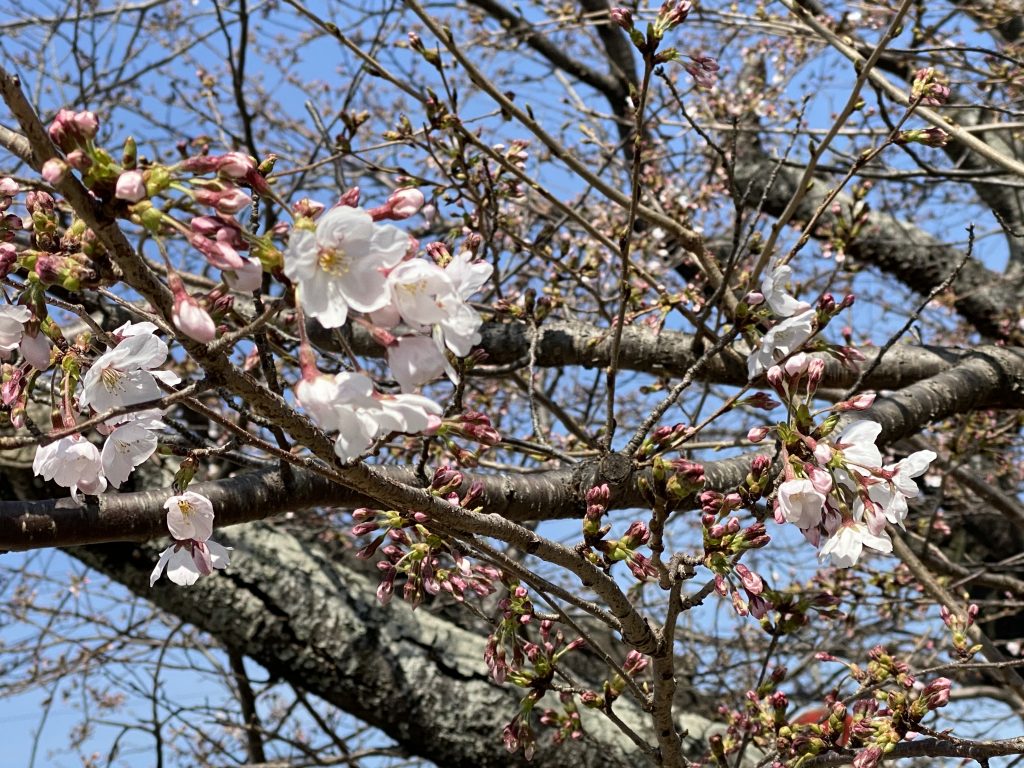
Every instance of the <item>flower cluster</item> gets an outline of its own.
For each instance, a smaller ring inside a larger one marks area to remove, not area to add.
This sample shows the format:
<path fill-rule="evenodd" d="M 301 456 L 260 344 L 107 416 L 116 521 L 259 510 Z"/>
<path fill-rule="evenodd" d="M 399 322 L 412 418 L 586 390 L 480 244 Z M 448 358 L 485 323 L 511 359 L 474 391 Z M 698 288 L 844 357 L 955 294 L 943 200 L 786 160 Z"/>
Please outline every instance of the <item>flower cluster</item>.
<path fill-rule="evenodd" d="M 98 429 L 106 437 L 102 451 L 77 432 L 37 448 L 33 464 L 34 473 L 69 488 L 74 499 L 79 500 L 79 492 L 94 495 L 104 492 L 109 485 L 118 489 L 137 467 L 152 456 L 158 445 L 156 432 L 164 428 L 159 410 L 150 409 L 127 413 L 107 419 Z M 78 401 L 79 407 L 105 412 L 111 409 L 140 405 L 160 398 L 163 394 L 157 383 L 174 384 L 181 380 L 175 373 L 153 369 L 167 361 L 167 345 L 153 334 L 157 327 L 149 322 L 123 325 L 113 333 L 118 343 L 94 361 L 83 379 L 83 389 Z M 70 403 L 65 399 L 62 420 L 65 427 L 72 427 L 77 423 Z"/>
<path fill-rule="evenodd" d="M 390 197 L 387 205 L 367 211 L 349 204 L 340 204 L 316 220 L 300 218 L 291 234 L 285 256 L 285 274 L 297 284 L 302 308 L 328 329 L 343 326 L 355 311 L 386 345 L 389 365 L 403 391 L 410 391 L 447 371 L 454 380 L 455 372 L 447 360 L 446 349 L 457 356 L 466 356 L 480 340 L 481 317 L 466 301 L 485 284 L 493 269 L 489 264 L 474 261 L 471 252 L 465 249 L 452 257 L 441 244 L 426 249 L 433 259 L 409 258 L 416 245 L 404 231 L 392 225 L 376 223 L 383 218 L 399 219 L 411 215 L 423 204 L 422 194 L 414 190 L 401 190 Z"/>
<path fill-rule="evenodd" d="M 417 434 L 436 429 L 440 426 L 441 406 L 421 395 L 411 394 L 388 395 L 377 392 L 371 379 L 361 373 L 347 372 L 327 375 L 303 364 L 303 378 L 295 387 L 296 396 L 300 404 L 320 427 L 329 432 L 338 432 L 335 444 L 335 454 L 343 461 L 352 461 L 368 451 L 376 440 L 391 433 Z"/>
<path fill-rule="evenodd" d="M 490 566 L 474 565 L 463 554 L 460 547 L 426 528 L 429 517 L 423 512 L 401 513 L 394 510 L 357 509 L 352 516 L 358 521 L 352 531 L 353 536 L 361 537 L 377 531 L 382 532 L 356 553 L 362 560 L 373 556 L 379 549 L 384 558 L 376 564 L 382 576 L 377 591 L 377 598 L 383 604 L 390 602 L 398 576 L 404 577 L 403 599 L 415 609 L 427 595 L 435 596 L 444 591 L 461 603 L 468 594 L 489 595 L 495 590 L 494 584 L 500 577 L 500 572 Z M 464 494 L 460 491 L 464 478 L 462 474 L 448 467 L 440 467 L 436 471 L 429 487 L 429 492 L 455 506 L 470 509 L 478 508 L 482 487 L 476 482 Z"/>
<path fill-rule="evenodd" d="M 778 522 L 790 522 L 797 526 L 811 542 L 820 548 L 819 556 L 839 567 L 850 567 L 856 563 L 865 547 L 887 553 L 892 551 L 892 542 L 884 530 L 887 522 L 903 527 L 908 510 L 907 499 L 916 497 L 920 492 L 914 479 L 924 473 L 937 454 L 927 450 L 916 452 L 896 463 L 884 465 L 876 441 L 882 425 L 868 419 L 850 423 L 832 444 L 820 440 L 811 448 L 807 437 L 804 443 L 811 451 L 806 461 L 793 456 L 787 462 L 786 479 L 779 487 L 775 502 L 775 517 Z"/>
<path fill-rule="evenodd" d="M 203 495 L 188 490 L 181 494 L 170 497 L 164 504 L 167 514 L 167 524 L 170 534 L 175 540 L 173 544 L 162 552 L 150 576 L 150 587 L 154 585 L 166 569 L 168 579 L 179 586 L 191 586 L 202 576 L 213 574 L 213 569 L 225 569 L 229 564 L 229 549 L 209 539 L 213 531 L 214 510 L 211 501 Z"/>
<path fill-rule="evenodd" d="M 802 347 L 813 335 L 815 328 L 815 312 L 809 303 L 798 300 L 786 292 L 785 286 L 791 278 L 792 270 L 785 265 L 777 267 L 764 278 L 760 293 L 755 293 L 748 297 L 748 302 L 752 305 L 764 302 L 775 316 L 783 319 L 771 327 L 762 337 L 758 348 L 753 351 L 748 358 L 748 372 L 751 379 L 758 376 L 776 362 L 782 360 Z"/>

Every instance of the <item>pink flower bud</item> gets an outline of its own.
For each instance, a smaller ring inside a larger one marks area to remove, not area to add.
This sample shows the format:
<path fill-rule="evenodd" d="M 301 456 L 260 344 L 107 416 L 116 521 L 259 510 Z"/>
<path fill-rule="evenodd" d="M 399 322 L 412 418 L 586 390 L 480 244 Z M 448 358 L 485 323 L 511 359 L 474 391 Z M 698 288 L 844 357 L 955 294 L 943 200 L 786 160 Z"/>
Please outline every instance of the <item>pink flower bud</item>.
<path fill-rule="evenodd" d="M 588 504 L 595 504 L 606 505 L 610 498 L 610 490 L 607 484 L 591 487 L 586 493 L 585 498 Z"/>
<path fill-rule="evenodd" d="M 61 182 L 65 177 L 68 171 L 68 166 L 64 161 L 57 158 L 51 158 L 44 163 L 41 172 L 42 177 L 48 184 L 55 185 Z"/>
<path fill-rule="evenodd" d="M 747 305 L 751 307 L 756 307 L 763 303 L 765 300 L 763 293 L 759 291 L 751 291 L 745 296 L 744 300 Z"/>
<path fill-rule="evenodd" d="M 627 31 L 633 29 L 634 25 L 633 15 L 630 9 L 623 7 L 616 7 L 609 10 L 609 15 L 613 23 Z"/>
<path fill-rule="evenodd" d="M 766 410 L 772 410 L 777 407 L 780 403 L 765 392 L 758 392 L 746 399 L 746 403 L 751 407 Z"/>
<path fill-rule="evenodd" d="M 37 370 L 45 370 L 50 366 L 51 358 L 50 350 L 51 344 L 44 333 L 38 332 L 34 335 L 26 329 L 19 348 L 24 359 Z"/>
<path fill-rule="evenodd" d="M 808 473 L 808 478 L 816 491 L 827 496 L 832 489 L 833 485 L 831 474 L 825 470 L 815 466 L 805 465 Z"/>
<path fill-rule="evenodd" d="M 13 179 L 9 177 L 0 177 L 0 195 L 7 197 L 12 197 L 18 193 L 19 189 L 18 183 Z"/>
<path fill-rule="evenodd" d="M 865 410 L 871 407 L 876 398 L 876 393 L 872 392 L 864 392 L 843 403 L 839 404 L 840 410 Z"/>
<path fill-rule="evenodd" d="M 809 362 L 807 367 L 808 379 L 808 390 L 812 392 L 816 390 L 823 376 L 825 368 L 825 362 L 821 359 L 814 359 Z"/>
<path fill-rule="evenodd" d="M 98 129 L 98 121 L 94 113 L 87 111 L 77 113 L 66 109 L 61 109 L 48 129 L 51 140 L 66 152 L 78 145 L 84 144 L 94 138 Z"/>
<path fill-rule="evenodd" d="M 4 405 L 9 406 L 16 402 L 21 392 L 23 381 L 23 371 L 19 368 L 11 368 L 11 377 L 4 382 L 0 388 L 0 400 Z M 4 368 L 10 368 L 10 366 L 5 365 Z"/>
<path fill-rule="evenodd" d="M 360 193 L 359 187 L 352 187 L 344 192 L 336 205 L 337 206 L 358 207 L 359 203 Z"/>
<path fill-rule="evenodd" d="M 138 202 L 146 197 L 147 193 L 142 171 L 133 170 L 124 172 L 119 175 L 116 185 L 115 192 L 115 198 L 123 200 L 132 203 Z"/>
<path fill-rule="evenodd" d="M 251 198 L 245 191 L 237 187 L 231 186 L 223 190 L 218 191 L 201 189 L 194 193 L 197 202 L 215 207 L 218 212 L 229 215 L 238 213 L 251 203 Z"/>
<path fill-rule="evenodd" d="M 308 198 L 303 198 L 293 205 L 293 210 L 297 216 L 311 218 L 315 218 L 321 214 L 325 207 L 323 204 Z"/>
<path fill-rule="evenodd" d="M 187 336 L 201 343 L 210 343 L 216 338 L 217 334 L 216 326 L 207 311 L 201 307 L 197 301 L 188 294 L 180 278 L 171 271 L 168 276 L 168 282 L 174 296 L 175 304 L 172 313 L 172 320 L 175 326 Z"/>
<path fill-rule="evenodd" d="M 249 156 L 240 152 L 229 152 L 219 158 L 217 165 L 217 172 L 221 175 L 228 178 L 239 180 L 244 180 L 248 174 L 256 170 L 256 165 L 253 159 Z"/>
<path fill-rule="evenodd" d="M 744 587 L 751 595 L 760 595 L 764 588 L 763 582 L 760 576 L 753 572 L 746 566 L 741 563 L 735 566 L 735 573 L 739 576 Z"/>
<path fill-rule="evenodd" d="M 648 543 L 650 536 L 650 532 L 646 525 L 641 521 L 634 521 L 628 528 L 623 539 L 628 540 L 623 542 L 628 546 L 633 547 Z"/>
<path fill-rule="evenodd" d="M 754 427 L 748 431 L 747 438 L 750 442 L 757 443 L 762 441 L 768 434 L 771 428 L 767 426 L 762 426 L 758 427 Z"/>
<path fill-rule="evenodd" d="M 806 353 L 800 352 L 787 359 L 783 365 L 783 369 L 788 377 L 792 379 L 798 377 L 807 371 L 810 359 Z"/>
<path fill-rule="evenodd" d="M 10 243 L 0 243 L 0 278 L 7 276 L 13 268 L 17 260 L 18 254 L 16 248 Z"/>
<path fill-rule="evenodd" d="M 950 701 L 950 690 L 952 683 L 948 678 L 940 677 L 928 684 L 922 693 L 922 696 L 925 700 L 929 709 L 932 710 L 943 707 Z"/>
<path fill-rule="evenodd" d="M 90 139 L 94 138 L 98 130 L 98 120 L 95 114 L 90 111 L 84 111 L 74 114 L 72 121 L 80 137 L 84 139 Z"/>
<path fill-rule="evenodd" d="M 391 207 L 392 214 L 392 218 L 397 219 L 404 219 L 413 215 L 418 212 L 425 202 L 425 198 L 420 190 L 413 188 L 403 188 L 393 192 L 386 203 Z"/>
<path fill-rule="evenodd" d="M 93 164 L 92 158 L 80 149 L 76 149 L 67 153 L 66 159 L 69 166 L 84 173 L 89 170 Z"/>
<path fill-rule="evenodd" d="M 825 467 L 831 460 L 833 451 L 831 446 L 824 442 L 819 442 L 814 449 L 814 455 L 820 466 Z"/>

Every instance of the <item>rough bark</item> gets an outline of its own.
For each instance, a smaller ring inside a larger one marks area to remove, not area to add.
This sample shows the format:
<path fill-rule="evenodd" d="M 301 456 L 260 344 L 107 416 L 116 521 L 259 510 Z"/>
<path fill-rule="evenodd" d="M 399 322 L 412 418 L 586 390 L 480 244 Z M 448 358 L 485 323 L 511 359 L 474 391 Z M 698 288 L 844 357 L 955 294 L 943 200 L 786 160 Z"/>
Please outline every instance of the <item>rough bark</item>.
<path fill-rule="evenodd" d="M 230 651 L 249 656 L 275 674 L 383 730 L 407 751 L 446 767 L 480 768 L 527 765 L 521 754 L 509 755 L 501 741 L 502 727 L 517 713 L 521 690 L 495 685 L 485 673 L 483 635 L 462 629 L 426 605 L 415 611 L 397 600 L 384 607 L 375 600 L 375 584 L 348 561 L 352 553 L 330 550 L 267 524 L 252 524 L 221 533 L 217 537 L 234 548 L 230 570 L 185 589 L 162 581 L 149 588 L 154 549 L 129 545 L 105 545 L 70 549 L 69 553 L 161 607 L 210 633 Z M 533 765 L 588 766 L 630 766 L 648 764 L 638 748 L 605 718 L 584 710 L 585 740 L 558 747 L 541 737 Z M 690 732 L 689 744 L 697 746 L 710 725 L 703 717 L 685 715 L 679 723 Z M 635 729 L 643 733 L 642 713 L 623 699 L 615 712 Z"/>

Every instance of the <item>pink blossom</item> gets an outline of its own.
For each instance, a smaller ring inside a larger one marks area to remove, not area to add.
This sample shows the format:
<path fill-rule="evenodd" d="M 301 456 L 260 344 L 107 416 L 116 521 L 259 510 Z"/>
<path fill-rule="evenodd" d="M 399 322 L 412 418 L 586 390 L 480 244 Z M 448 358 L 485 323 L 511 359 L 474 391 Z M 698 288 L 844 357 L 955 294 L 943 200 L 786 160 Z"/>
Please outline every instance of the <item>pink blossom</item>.
<path fill-rule="evenodd" d="M 132 203 L 138 202 L 147 196 L 146 186 L 142 172 L 137 170 L 132 170 L 123 172 L 119 176 L 116 184 L 115 195 L 116 198 Z"/>
<path fill-rule="evenodd" d="M 63 160 L 56 158 L 51 158 L 45 162 L 41 170 L 41 176 L 48 184 L 55 185 L 61 182 L 66 176 L 68 169 L 68 165 Z"/>

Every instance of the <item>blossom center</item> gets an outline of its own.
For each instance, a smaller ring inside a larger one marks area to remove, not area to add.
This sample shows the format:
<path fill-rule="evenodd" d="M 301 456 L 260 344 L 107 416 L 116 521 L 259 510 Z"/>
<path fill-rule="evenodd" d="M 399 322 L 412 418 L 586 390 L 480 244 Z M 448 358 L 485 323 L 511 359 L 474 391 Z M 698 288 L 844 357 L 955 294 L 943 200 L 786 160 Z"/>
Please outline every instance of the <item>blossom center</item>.
<path fill-rule="evenodd" d="M 186 499 L 181 499 L 177 502 L 180 513 L 185 520 L 189 519 L 194 511 L 194 507 Z"/>
<path fill-rule="evenodd" d="M 318 265 L 321 271 L 325 272 L 332 276 L 339 277 L 348 273 L 350 269 L 350 261 L 344 249 L 340 247 L 325 247 L 318 250 Z"/>
<path fill-rule="evenodd" d="M 101 379 L 108 392 L 113 393 L 122 389 L 122 380 L 125 374 L 115 368 L 110 367 L 104 369 L 101 373 Z"/>
<path fill-rule="evenodd" d="M 399 284 L 398 288 L 412 296 L 417 296 L 425 292 L 428 288 L 428 281 L 425 279 L 421 279 L 414 281 L 404 282 Z"/>

